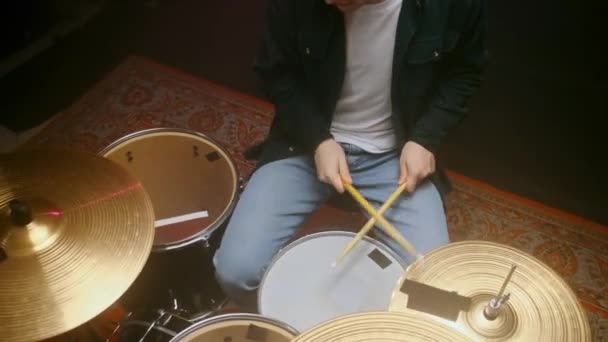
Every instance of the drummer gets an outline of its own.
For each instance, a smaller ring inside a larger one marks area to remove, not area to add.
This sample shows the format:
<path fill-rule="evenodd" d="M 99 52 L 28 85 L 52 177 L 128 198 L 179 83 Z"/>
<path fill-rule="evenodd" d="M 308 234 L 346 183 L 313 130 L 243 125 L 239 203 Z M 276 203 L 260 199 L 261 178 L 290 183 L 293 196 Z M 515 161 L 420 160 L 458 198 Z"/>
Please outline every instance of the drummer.
<path fill-rule="evenodd" d="M 449 242 L 443 196 L 450 188 L 447 178 L 437 162 L 436 157 L 444 137 L 465 115 L 468 100 L 480 84 L 485 56 L 486 5 L 484 0 L 452 1 L 414 0 L 268 0 L 264 40 L 254 66 L 276 111 L 268 137 L 259 149 L 259 163 L 237 204 L 214 259 L 218 281 L 227 294 L 245 310 L 255 311 L 256 290 L 265 270 L 278 250 L 286 244 L 306 218 L 334 193 L 344 193 L 343 181 L 353 184 L 370 203 L 378 208 L 401 183 L 407 183 L 407 194 L 402 195 L 384 215 L 420 253 L 425 253 Z M 378 227 L 375 236 L 409 261 L 410 256 Z"/>

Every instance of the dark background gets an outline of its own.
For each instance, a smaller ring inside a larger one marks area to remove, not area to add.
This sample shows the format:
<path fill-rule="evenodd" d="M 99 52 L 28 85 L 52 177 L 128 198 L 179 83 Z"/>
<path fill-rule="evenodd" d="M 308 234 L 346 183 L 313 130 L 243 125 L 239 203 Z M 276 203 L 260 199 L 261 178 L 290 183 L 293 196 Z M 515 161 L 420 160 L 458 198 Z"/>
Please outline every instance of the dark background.
<path fill-rule="evenodd" d="M 547 0 L 489 1 L 489 51 L 491 57 L 483 87 L 474 98 L 469 118 L 450 135 L 439 155 L 449 169 L 508 191 L 587 218 L 608 225 L 608 185 L 605 177 L 607 105 L 606 85 L 604 11 L 599 2 L 571 1 L 563 3 Z M 88 1 L 104 5 L 87 23 L 65 35 L 56 37 L 51 46 L 0 78 L 0 123 L 18 132 L 33 127 L 69 105 L 129 54 L 139 54 L 183 70 L 189 73 L 255 96 L 262 96 L 251 68 L 251 63 L 260 39 L 265 0 L 163 0 Z M 42 1 L 24 0 L 1 5 L 2 27 L 0 52 L 3 60 L 30 44 L 55 25 L 73 18 L 87 1 Z"/>

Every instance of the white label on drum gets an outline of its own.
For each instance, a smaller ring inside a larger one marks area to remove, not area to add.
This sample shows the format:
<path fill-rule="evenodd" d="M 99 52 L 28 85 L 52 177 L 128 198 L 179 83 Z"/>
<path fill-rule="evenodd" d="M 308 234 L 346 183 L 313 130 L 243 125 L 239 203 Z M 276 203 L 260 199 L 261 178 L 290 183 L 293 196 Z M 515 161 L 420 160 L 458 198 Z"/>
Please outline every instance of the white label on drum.
<path fill-rule="evenodd" d="M 204 210 L 206 211 L 201 211 L 183 215 L 167 218 L 155 221 L 155 227 L 159 227 L 168 225 L 182 222 L 201 218 L 207 218 L 208 216 L 208 211 Z"/>

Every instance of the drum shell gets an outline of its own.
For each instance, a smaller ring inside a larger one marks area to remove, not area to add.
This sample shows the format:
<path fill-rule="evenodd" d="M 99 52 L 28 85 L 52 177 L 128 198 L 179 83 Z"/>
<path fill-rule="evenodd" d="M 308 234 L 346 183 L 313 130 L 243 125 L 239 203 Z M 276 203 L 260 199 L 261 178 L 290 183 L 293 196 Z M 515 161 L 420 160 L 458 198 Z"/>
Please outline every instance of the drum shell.
<path fill-rule="evenodd" d="M 198 322 L 183 331 L 171 340 L 171 342 L 201 342 L 224 341 L 240 342 L 251 341 L 280 342 L 289 342 L 299 334 L 297 330 L 281 321 L 256 314 L 244 313 L 229 313 L 218 315 Z"/>
<path fill-rule="evenodd" d="M 173 128 L 153 128 L 132 133 L 117 140 L 98 153 L 130 171 L 149 194 L 154 207 L 156 219 L 155 238 L 151 254 L 146 265 L 137 279 L 121 300 L 129 310 L 167 308 L 176 305 L 195 312 L 211 309 L 226 298 L 216 282 L 212 258 L 219 245 L 229 218 L 234 208 L 242 183 L 234 162 L 227 150 L 214 140 L 200 133 L 185 129 Z M 197 217 L 186 220 L 182 219 L 196 213 L 202 215 L 206 212 L 208 217 Z"/>
<path fill-rule="evenodd" d="M 191 130 L 172 128 L 154 128 L 133 133 L 117 140 L 101 151 L 100 155 L 113 161 L 129 171 L 142 185 L 151 198 L 157 222 L 163 221 L 165 225 L 156 227 L 153 251 L 157 252 L 177 249 L 201 241 L 208 242 L 216 231 L 221 234 L 221 230 L 234 209 L 242 182 L 234 161 L 226 149 L 209 137 Z M 199 214 L 196 218 L 169 224 L 165 221 L 182 217 L 194 213 Z"/>

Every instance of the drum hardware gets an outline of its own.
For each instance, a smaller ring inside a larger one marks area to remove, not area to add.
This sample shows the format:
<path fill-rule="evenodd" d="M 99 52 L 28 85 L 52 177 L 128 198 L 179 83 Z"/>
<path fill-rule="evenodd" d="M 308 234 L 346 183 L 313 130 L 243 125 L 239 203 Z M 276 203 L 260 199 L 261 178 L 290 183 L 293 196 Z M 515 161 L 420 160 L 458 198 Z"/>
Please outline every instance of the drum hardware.
<path fill-rule="evenodd" d="M 11 199 L 8 203 L 9 214 L 10 220 L 9 222 L 16 227 L 25 228 L 28 224 L 32 222 L 33 218 L 32 210 L 29 205 L 25 202 L 18 199 Z"/>
<path fill-rule="evenodd" d="M 483 312 L 486 319 L 491 320 L 495 320 L 498 316 L 500 312 L 500 308 L 507 302 L 510 297 L 510 293 L 504 294 L 504 292 L 517 266 L 513 265 L 501 287 L 497 295 L 489 301 Z"/>
<path fill-rule="evenodd" d="M 149 318 L 144 315 L 148 312 L 130 312 L 124 316 L 117 325 L 110 335 L 106 338 L 106 342 L 118 341 L 119 342 L 127 342 L 164 341 L 168 341 L 174 337 L 181 331 L 191 325 L 193 321 L 185 317 L 182 311 L 171 311 L 163 309 L 158 309 L 151 312 Z"/>
<path fill-rule="evenodd" d="M 239 193 L 242 193 L 244 191 L 245 185 L 245 181 L 243 177 L 239 177 L 238 184 Z"/>
<path fill-rule="evenodd" d="M 25 202 L 17 199 L 13 199 L 8 202 L 6 211 L 1 219 L 3 224 L 0 227 L 0 262 L 2 262 L 8 258 L 8 254 L 5 250 L 5 246 L 10 238 L 13 229 L 27 229 L 26 227 L 33 219 L 31 209 Z"/>
<path fill-rule="evenodd" d="M 198 147 L 195 145 L 192 146 L 193 150 L 193 155 L 194 157 L 198 157 L 199 156 Z"/>
<path fill-rule="evenodd" d="M 120 321 L 119 324 L 117 324 L 113 331 L 111 333 L 106 339 L 105 342 L 110 342 L 114 341 L 117 334 L 120 328 Z M 125 317 L 122 318 L 124 319 L 122 320 L 131 318 L 132 312 L 128 312 Z"/>
<path fill-rule="evenodd" d="M 171 304 L 171 307 L 172 311 L 177 312 L 179 311 L 186 312 L 186 310 L 181 308 L 178 302 L 178 300 L 174 293 L 175 292 L 171 289 L 168 289 L 167 291 L 169 295 L 169 300 Z"/>
<path fill-rule="evenodd" d="M 204 234 L 201 239 L 201 243 L 203 248 L 210 248 L 211 246 L 211 240 L 212 234 L 207 234 L 209 233 L 205 234 Z"/>
<path fill-rule="evenodd" d="M 169 322 L 173 316 L 173 315 L 169 314 L 163 310 L 159 310 L 158 313 L 159 315 L 157 319 L 152 322 L 152 323 L 145 332 L 139 342 L 143 342 L 144 340 L 149 334 L 155 326 L 159 325 L 163 326 L 169 323 Z M 184 321 L 186 321 L 185 318 Z M 180 316 L 175 316 L 178 317 Z"/>
<path fill-rule="evenodd" d="M 0 155 L 0 231 L 4 259 L 0 264 L 0 331 L 3 340 L 12 341 L 44 340 L 60 335 L 86 323 L 118 299 L 132 283 L 141 271 L 151 250 L 154 232 L 153 227 L 154 215 L 150 199 L 137 180 L 117 165 L 101 157 L 73 151 L 55 150 L 25 150 L 14 153 Z"/>
<path fill-rule="evenodd" d="M 190 316 L 190 320 L 197 322 L 203 321 L 216 315 L 223 310 L 219 307 L 215 309 L 202 312 L 199 312 Z"/>
<path fill-rule="evenodd" d="M 499 315 L 501 306 L 505 304 L 508 300 L 510 298 L 510 294 L 506 294 L 498 298 L 496 297 L 491 299 L 488 303 L 483 312 L 485 318 L 489 320 L 495 320 L 498 316 Z"/>

